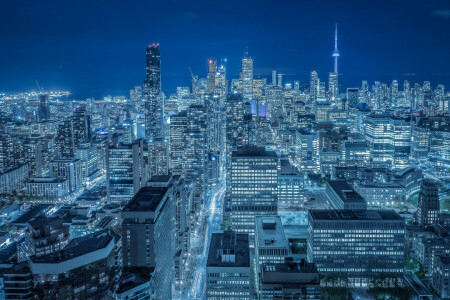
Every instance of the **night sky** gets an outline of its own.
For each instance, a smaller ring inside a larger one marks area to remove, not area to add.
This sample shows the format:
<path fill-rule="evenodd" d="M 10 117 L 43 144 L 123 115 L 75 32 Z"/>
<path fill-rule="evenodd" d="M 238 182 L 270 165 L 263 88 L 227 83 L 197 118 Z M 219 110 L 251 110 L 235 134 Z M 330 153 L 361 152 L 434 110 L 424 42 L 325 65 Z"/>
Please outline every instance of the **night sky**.
<path fill-rule="evenodd" d="M 361 80 L 390 82 L 394 79 L 421 83 L 429 79 L 433 86 L 441 82 L 450 88 L 450 1 L 336 1 L 255 1 L 235 0 L 219 1 L 120 1 L 18 0 L 0 2 L 0 92 L 11 92 L 37 90 L 35 80 L 45 89 L 70 90 L 74 97 L 102 97 L 108 95 L 126 95 L 134 85 L 141 85 L 145 75 L 145 47 L 154 42 L 160 42 L 163 90 L 170 92 L 178 86 L 190 86 L 189 65 L 195 74 L 205 77 L 208 58 L 228 58 L 228 78 L 237 76 L 246 45 L 254 62 L 255 74 L 269 76 L 272 68 L 289 75 L 287 81 L 299 79 L 302 86 L 307 87 L 310 71 L 317 70 L 322 80 L 327 80 L 327 74 L 333 69 L 334 23 L 338 22 L 340 59 L 341 91 L 347 87 L 360 85 Z"/>

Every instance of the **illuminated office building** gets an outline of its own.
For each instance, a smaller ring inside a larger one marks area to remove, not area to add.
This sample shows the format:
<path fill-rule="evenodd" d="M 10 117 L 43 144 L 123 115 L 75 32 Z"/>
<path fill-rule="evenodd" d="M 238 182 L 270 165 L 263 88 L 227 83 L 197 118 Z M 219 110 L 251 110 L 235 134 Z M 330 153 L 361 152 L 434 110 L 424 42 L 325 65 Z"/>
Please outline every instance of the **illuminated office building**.
<path fill-rule="evenodd" d="M 340 286 L 340 280 L 346 280 L 351 287 L 366 287 L 377 282 L 378 276 L 383 276 L 387 281 L 401 285 L 403 280 L 405 247 L 405 226 L 403 218 L 396 211 L 386 210 L 325 210 L 311 209 L 309 213 L 308 261 L 315 263 L 320 273 L 328 278 L 337 278 L 329 283 Z"/>

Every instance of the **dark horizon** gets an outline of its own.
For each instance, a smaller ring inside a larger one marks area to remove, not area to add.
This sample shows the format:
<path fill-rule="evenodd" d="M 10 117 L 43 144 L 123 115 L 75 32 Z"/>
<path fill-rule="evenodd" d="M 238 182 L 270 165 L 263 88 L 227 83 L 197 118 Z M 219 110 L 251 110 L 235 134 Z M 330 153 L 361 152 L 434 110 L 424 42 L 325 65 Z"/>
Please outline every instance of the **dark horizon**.
<path fill-rule="evenodd" d="M 341 93 L 348 87 L 360 86 L 361 80 L 368 80 L 370 85 L 376 80 L 388 83 L 397 78 L 400 86 L 405 78 L 414 84 L 429 80 L 434 87 L 438 84 L 450 85 L 450 37 L 444 28 L 450 28 L 450 3 L 446 1 L 404 1 L 373 3 L 324 1 L 319 4 L 313 1 L 285 1 L 278 3 L 267 1 L 228 1 L 221 4 L 197 1 L 187 3 L 172 1 L 152 3 L 123 3 L 119 1 L 98 1 L 89 4 L 72 1 L 58 2 L 21 1 L 0 4 L 1 33 L 5 47 L 0 48 L 0 92 L 13 92 L 37 90 L 35 79 L 45 90 L 56 89 L 70 91 L 75 98 L 127 95 L 133 85 L 141 85 L 145 77 L 145 47 L 154 42 L 160 42 L 162 66 L 162 90 L 173 93 L 177 86 L 190 86 L 190 69 L 201 77 L 206 76 L 207 60 L 211 58 L 228 58 L 227 78 L 237 77 L 241 68 L 241 61 L 246 45 L 254 63 L 255 73 L 269 77 L 272 69 L 287 74 L 295 74 L 286 77 L 286 81 L 300 80 L 301 87 L 309 85 L 309 72 L 317 70 L 322 81 L 328 82 L 328 73 L 333 69 L 334 23 L 339 23 L 339 66 Z M 402 74 L 417 74 L 408 77 Z"/>

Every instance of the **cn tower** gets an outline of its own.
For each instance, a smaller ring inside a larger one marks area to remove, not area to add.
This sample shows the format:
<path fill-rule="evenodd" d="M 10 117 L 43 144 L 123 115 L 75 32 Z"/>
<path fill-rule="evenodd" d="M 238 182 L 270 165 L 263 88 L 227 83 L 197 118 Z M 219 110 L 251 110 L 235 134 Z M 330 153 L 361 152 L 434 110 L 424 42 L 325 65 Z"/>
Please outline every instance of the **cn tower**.
<path fill-rule="evenodd" d="M 332 55 L 334 58 L 334 73 L 338 74 L 338 58 L 340 55 L 339 51 L 338 50 L 337 41 L 338 43 L 338 37 L 337 24 L 336 22 L 335 33 L 335 47 Z"/>

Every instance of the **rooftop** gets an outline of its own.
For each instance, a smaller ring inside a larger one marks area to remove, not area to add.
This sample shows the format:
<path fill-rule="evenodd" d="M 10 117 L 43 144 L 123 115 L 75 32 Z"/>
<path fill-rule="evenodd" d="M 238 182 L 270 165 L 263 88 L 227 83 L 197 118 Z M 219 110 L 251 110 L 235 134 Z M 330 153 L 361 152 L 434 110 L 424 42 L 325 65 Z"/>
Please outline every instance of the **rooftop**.
<path fill-rule="evenodd" d="M 255 219 L 257 242 L 260 247 L 274 247 L 279 248 L 284 247 L 288 248 L 288 245 L 282 225 L 280 216 L 276 217 L 256 217 Z"/>
<path fill-rule="evenodd" d="M 58 263 L 72 259 L 92 252 L 107 247 L 111 241 L 118 237 L 114 234 L 106 230 L 91 234 L 71 240 L 66 246 L 63 250 L 47 255 L 40 257 L 33 257 L 33 263 Z"/>
<path fill-rule="evenodd" d="M 231 231 L 227 231 L 223 233 L 213 233 L 211 237 L 210 246 L 207 262 L 207 267 L 250 267 L 249 246 L 248 234 L 238 234 Z"/>
<path fill-rule="evenodd" d="M 263 147 L 247 146 L 242 147 L 244 148 L 240 148 L 235 151 L 232 152 L 232 156 L 235 157 L 259 157 L 263 158 L 267 157 L 271 157 L 275 158 L 278 157 L 275 151 L 268 151 Z"/>
<path fill-rule="evenodd" d="M 342 221 L 379 221 L 383 220 L 390 221 L 400 221 L 404 222 L 403 218 L 399 214 L 393 210 L 346 210 L 324 209 L 325 210 L 317 209 L 308 210 L 310 217 L 314 220 Z"/>
<path fill-rule="evenodd" d="M 169 187 L 142 187 L 130 201 L 126 205 L 123 209 L 123 211 L 155 211 L 161 201 L 166 193 Z"/>
<path fill-rule="evenodd" d="M 345 202 L 365 202 L 363 198 L 348 184 L 346 180 L 328 180 L 327 183 L 327 188 L 329 187 L 328 186 L 335 191 L 338 196 Z"/>

